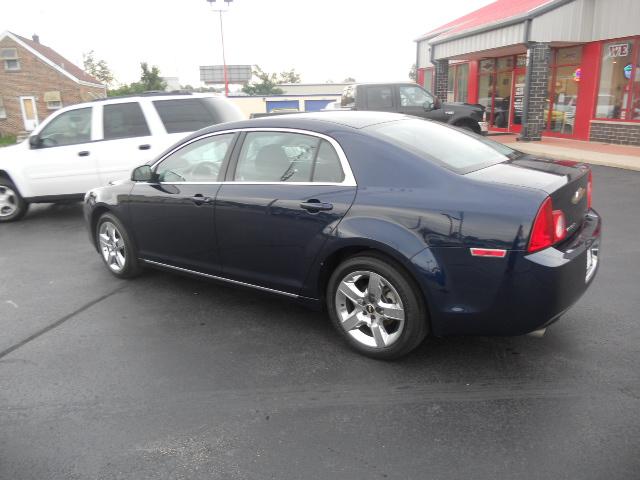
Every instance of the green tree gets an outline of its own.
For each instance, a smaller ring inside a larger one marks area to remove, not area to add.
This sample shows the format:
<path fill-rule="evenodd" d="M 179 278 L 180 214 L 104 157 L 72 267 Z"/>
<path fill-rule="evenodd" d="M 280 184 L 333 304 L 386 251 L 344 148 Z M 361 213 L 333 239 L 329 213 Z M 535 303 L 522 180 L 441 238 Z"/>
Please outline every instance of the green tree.
<path fill-rule="evenodd" d="M 416 64 L 413 64 L 409 72 L 409 77 L 412 81 L 416 82 L 417 80 L 417 68 Z"/>
<path fill-rule="evenodd" d="M 281 74 L 264 72 L 258 65 L 255 65 L 253 71 L 253 77 L 251 82 L 243 86 L 242 91 L 249 95 L 265 95 L 282 94 L 283 90 L 276 85 L 286 83 L 300 83 L 302 77 L 293 69 L 279 73 Z"/>
<path fill-rule="evenodd" d="M 108 90 L 108 97 L 136 94 L 142 93 L 148 91 L 161 91 L 165 89 L 166 84 L 160 77 L 160 72 L 158 66 L 152 66 L 150 70 L 147 62 L 141 62 L 140 66 L 142 71 L 140 81 L 129 84 L 124 84 L 115 89 Z"/>
<path fill-rule="evenodd" d="M 93 50 L 92 50 L 83 54 L 83 61 L 84 71 L 100 81 L 109 88 L 114 81 L 114 77 L 110 69 L 104 60 L 96 60 L 95 55 Z"/>
<path fill-rule="evenodd" d="M 142 62 L 141 65 L 142 73 L 140 82 L 144 88 L 145 91 L 149 91 L 164 90 L 166 87 L 166 82 L 162 81 L 160 77 L 160 72 L 158 66 L 152 66 L 150 70 L 146 62 Z"/>
<path fill-rule="evenodd" d="M 296 69 L 292 69 L 288 71 L 281 72 L 278 79 L 279 83 L 301 83 L 301 76 L 294 70 Z"/>
<path fill-rule="evenodd" d="M 356 83 L 356 79 L 352 77 L 348 77 L 344 79 L 342 83 Z"/>
<path fill-rule="evenodd" d="M 257 81 L 252 78 L 251 82 L 243 86 L 242 91 L 250 95 L 259 95 L 282 94 L 283 90 L 276 86 L 279 83 L 277 74 L 273 73 L 270 74 L 265 72 L 256 64 L 252 72 Z"/>

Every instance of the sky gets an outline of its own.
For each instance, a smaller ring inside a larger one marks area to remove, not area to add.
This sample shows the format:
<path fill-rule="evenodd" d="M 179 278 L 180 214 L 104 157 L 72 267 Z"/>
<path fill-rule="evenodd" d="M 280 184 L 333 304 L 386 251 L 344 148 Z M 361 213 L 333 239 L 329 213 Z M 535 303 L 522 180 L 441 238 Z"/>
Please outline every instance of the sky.
<path fill-rule="evenodd" d="M 349 76 L 361 81 L 382 81 L 405 80 L 416 57 L 415 39 L 438 26 L 487 4 L 493 0 L 391 0 L 387 1 L 341 0 L 233 0 L 227 9 L 223 0 L 217 0 L 214 8 L 224 8 L 223 21 L 227 64 L 256 64 L 269 73 L 295 69 L 306 83 L 340 82 Z M 8 30 L 28 38 L 37 33 L 42 42 L 81 67 L 83 53 L 94 50 L 96 59 L 105 60 L 120 84 L 139 80 L 141 61 L 158 66 L 163 76 L 178 77 L 181 84 L 199 86 L 199 65 L 222 65 L 219 18 L 206 0 L 155 1 L 145 0 L 20 0 L 4 0 L 0 20 L 0 31 Z"/>

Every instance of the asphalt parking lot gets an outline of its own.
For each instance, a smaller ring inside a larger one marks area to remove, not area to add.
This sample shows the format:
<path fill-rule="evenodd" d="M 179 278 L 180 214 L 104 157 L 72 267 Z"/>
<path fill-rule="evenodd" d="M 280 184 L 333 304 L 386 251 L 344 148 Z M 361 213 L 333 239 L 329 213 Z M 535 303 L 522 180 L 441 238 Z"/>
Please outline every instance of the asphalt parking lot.
<path fill-rule="evenodd" d="M 401 361 L 387 364 L 362 357 L 343 346 L 322 313 L 310 312 L 281 298 L 152 270 L 130 282 L 111 277 L 88 242 L 79 205 L 34 207 L 23 222 L 0 226 L 0 479 L 328 479 L 421 478 L 632 479 L 640 476 L 640 220 L 640 173 L 594 166 L 594 207 L 603 215 L 605 228 L 600 270 L 589 292 L 544 337 L 428 339 L 417 351 Z"/>

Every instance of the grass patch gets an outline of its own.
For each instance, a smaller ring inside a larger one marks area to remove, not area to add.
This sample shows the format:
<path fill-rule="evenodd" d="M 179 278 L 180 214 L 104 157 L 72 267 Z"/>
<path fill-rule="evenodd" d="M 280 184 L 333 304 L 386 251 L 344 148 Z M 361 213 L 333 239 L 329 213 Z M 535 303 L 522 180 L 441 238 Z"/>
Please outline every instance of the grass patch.
<path fill-rule="evenodd" d="M 10 136 L 6 136 L 0 137 L 0 147 L 2 147 L 15 144 L 16 142 L 16 136 L 8 135 Z"/>

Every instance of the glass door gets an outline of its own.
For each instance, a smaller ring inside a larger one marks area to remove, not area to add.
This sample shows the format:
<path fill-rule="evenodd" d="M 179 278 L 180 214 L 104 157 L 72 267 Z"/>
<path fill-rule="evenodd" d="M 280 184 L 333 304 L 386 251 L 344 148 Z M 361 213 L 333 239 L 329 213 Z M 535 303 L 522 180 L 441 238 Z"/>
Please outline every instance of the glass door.
<path fill-rule="evenodd" d="M 550 73 L 547 103 L 544 112 L 547 125 L 547 132 L 559 136 L 573 136 L 581 73 L 581 46 L 558 49 L 554 52 L 553 61 Z"/>

